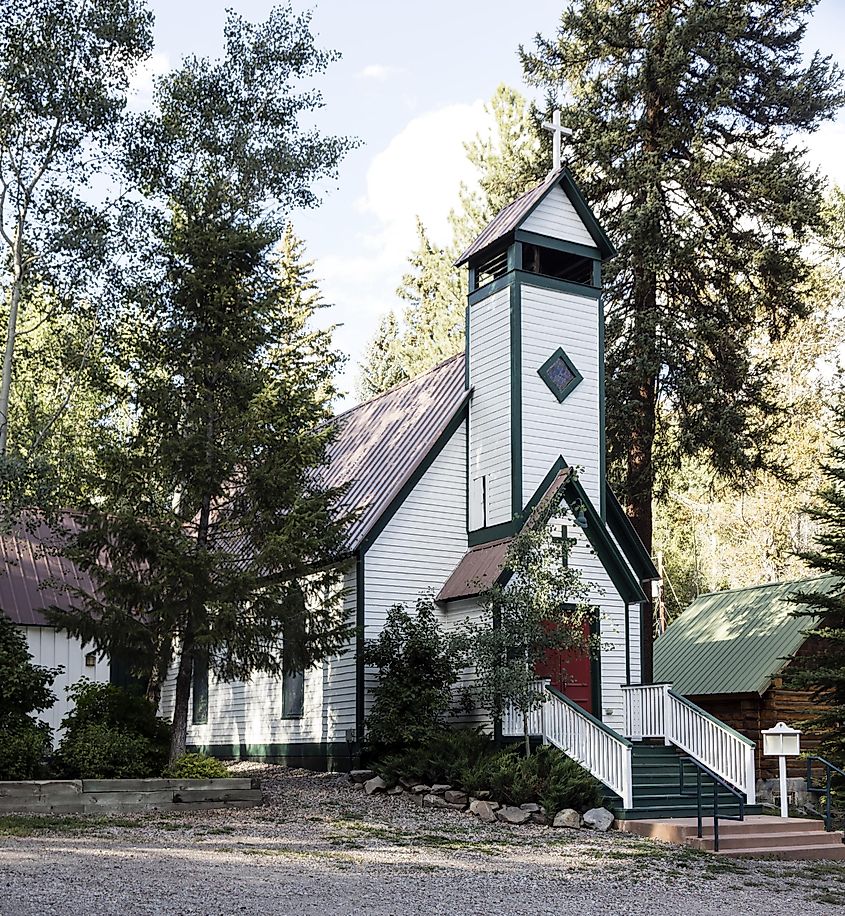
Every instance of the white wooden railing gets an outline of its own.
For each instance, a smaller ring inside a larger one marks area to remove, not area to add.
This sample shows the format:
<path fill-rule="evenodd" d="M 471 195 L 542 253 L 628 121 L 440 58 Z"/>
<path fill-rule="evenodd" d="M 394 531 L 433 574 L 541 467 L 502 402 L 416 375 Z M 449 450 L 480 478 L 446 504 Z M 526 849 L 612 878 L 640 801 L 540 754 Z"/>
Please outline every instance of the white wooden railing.
<path fill-rule="evenodd" d="M 636 741 L 645 738 L 662 738 L 666 744 L 675 746 L 703 764 L 727 782 L 744 793 L 749 804 L 756 803 L 756 782 L 754 757 L 755 743 L 723 723 L 684 697 L 674 692 L 668 684 L 623 687 L 625 716 L 625 736 Z"/>
<path fill-rule="evenodd" d="M 621 798 L 625 808 L 633 807 L 632 760 L 632 743 L 543 681 L 538 683 L 538 693 L 543 693 L 544 701 L 529 713 L 529 734 L 542 736 L 543 740 L 557 747 L 580 764 Z M 511 709 L 504 715 L 502 724 L 503 734 L 513 736 L 524 734 L 523 717 L 518 711 Z"/>

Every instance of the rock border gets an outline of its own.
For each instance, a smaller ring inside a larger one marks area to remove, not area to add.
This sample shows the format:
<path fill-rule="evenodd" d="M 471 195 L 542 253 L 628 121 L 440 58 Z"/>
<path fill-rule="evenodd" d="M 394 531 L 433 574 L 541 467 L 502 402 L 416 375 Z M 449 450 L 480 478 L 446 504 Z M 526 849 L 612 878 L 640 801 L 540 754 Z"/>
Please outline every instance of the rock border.
<path fill-rule="evenodd" d="M 615 824 L 615 814 L 603 807 L 591 809 L 582 814 L 573 809 L 563 809 L 550 817 L 544 808 L 536 803 L 526 803 L 519 806 L 503 805 L 491 800 L 489 791 L 479 792 L 474 796 L 445 784 L 426 785 L 404 777 L 395 785 L 391 786 L 372 769 L 351 770 L 346 777 L 349 787 L 368 795 L 383 794 L 391 796 L 403 796 L 424 807 L 466 812 L 488 823 L 501 822 L 513 825 L 533 824 L 572 829 L 586 828 L 604 832 Z"/>

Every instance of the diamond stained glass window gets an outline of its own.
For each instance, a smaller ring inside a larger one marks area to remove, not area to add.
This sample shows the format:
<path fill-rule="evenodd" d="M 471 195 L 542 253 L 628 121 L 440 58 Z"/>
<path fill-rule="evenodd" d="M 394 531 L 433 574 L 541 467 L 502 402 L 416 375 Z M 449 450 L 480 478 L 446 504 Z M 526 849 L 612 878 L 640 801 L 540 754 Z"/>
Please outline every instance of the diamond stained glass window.
<path fill-rule="evenodd" d="M 563 350 L 559 348 L 543 365 L 537 372 L 555 396 L 559 402 L 563 401 L 566 397 L 583 379 L 580 373 Z"/>

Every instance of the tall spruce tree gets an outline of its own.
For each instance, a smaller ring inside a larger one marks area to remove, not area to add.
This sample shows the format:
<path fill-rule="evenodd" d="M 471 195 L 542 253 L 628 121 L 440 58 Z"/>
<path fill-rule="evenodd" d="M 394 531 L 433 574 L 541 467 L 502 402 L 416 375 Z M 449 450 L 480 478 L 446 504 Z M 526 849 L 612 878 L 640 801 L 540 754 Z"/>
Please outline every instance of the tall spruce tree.
<path fill-rule="evenodd" d="M 527 81 L 548 91 L 548 108 L 561 107 L 563 122 L 574 130 L 569 158 L 585 194 L 620 251 L 605 276 L 608 455 L 630 517 L 645 545 L 651 548 L 653 500 L 662 470 L 677 466 L 683 455 L 700 455 L 717 473 L 732 476 L 770 464 L 769 449 L 783 397 L 769 385 L 773 366 L 759 332 L 776 341 L 807 310 L 805 246 L 819 222 L 824 180 L 807 163 L 797 132 L 815 130 L 842 103 L 842 71 L 827 57 L 802 60 L 801 43 L 816 0 L 762 0 L 577 0 L 564 10 L 554 38 L 537 37 L 534 50 L 520 50 Z"/>
<path fill-rule="evenodd" d="M 78 595 L 77 613 L 55 615 L 56 622 L 107 651 L 130 651 L 153 672 L 150 691 L 153 696 L 173 653 L 177 657 L 171 759 L 184 751 L 194 662 L 223 680 L 246 679 L 254 672 L 295 673 L 337 650 L 347 637 L 336 585 L 346 523 L 335 510 L 336 492 L 324 488 L 314 470 L 323 462 L 329 439 L 333 377 L 341 359 L 331 349 L 330 332 L 310 327 L 318 296 L 298 243 L 284 220 L 289 206 L 316 204 L 310 183 L 331 173 L 351 142 L 300 128 L 298 119 L 321 105 L 320 95 L 302 83 L 322 71 L 335 56 L 314 46 L 309 17 L 278 6 L 264 24 L 252 25 L 230 11 L 225 28 L 225 57 L 219 61 L 191 58 L 156 84 L 154 112 L 139 119 L 128 158 L 128 171 L 155 206 L 145 273 L 135 292 L 135 334 L 127 368 L 133 379 L 134 428 L 122 443 L 103 454 L 104 496 L 81 517 L 81 531 L 68 551 L 80 566 L 95 573 L 100 588 L 95 595 Z"/>
<path fill-rule="evenodd" d="M 795 613 L 810 620 L 806 633 L 813 648 L 797 657 L 790 667 L 789 683 L 792 687 L 811 690 L 814 702 L 811 715 L 806 726 L 821 738 L 820 752 L 840 766 L 845 766 L 845 388 L 842 388 L 834 407 L 833 438 L 828 458 L 823 467 L 825 481 L 815 503 L 807 510 L 818 526 L 815 549 L 802 554 L 802 559 L 814 570 L 840 577 L 839 585 L 827 593 L 800 593 L 793 599 L 802 608 Z"/>

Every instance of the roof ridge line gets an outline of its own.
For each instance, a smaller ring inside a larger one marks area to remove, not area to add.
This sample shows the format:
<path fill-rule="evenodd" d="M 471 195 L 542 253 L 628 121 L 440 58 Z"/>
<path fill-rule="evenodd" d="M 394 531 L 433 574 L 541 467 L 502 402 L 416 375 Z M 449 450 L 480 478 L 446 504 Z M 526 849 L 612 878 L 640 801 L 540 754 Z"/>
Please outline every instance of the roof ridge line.
<path fill-rule="evenodd" d="M 814 576 L 804 577 L 799 579 L 781 580 L 777 580 L 769 582 L 718 590 L 702 593 L 698 596 L 693 601 L 706 597 L 722 595 L 744 591 L 790 585 L 798 585 L 802 583 L 812 582 L 824 578 L 837 578 L 836 574 L 832 573 L 822 573 Z"/>

